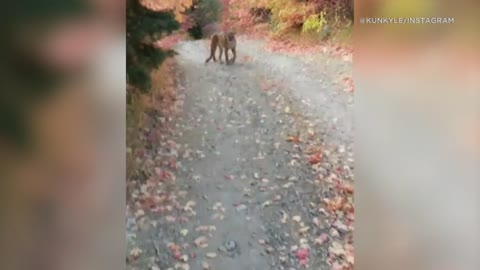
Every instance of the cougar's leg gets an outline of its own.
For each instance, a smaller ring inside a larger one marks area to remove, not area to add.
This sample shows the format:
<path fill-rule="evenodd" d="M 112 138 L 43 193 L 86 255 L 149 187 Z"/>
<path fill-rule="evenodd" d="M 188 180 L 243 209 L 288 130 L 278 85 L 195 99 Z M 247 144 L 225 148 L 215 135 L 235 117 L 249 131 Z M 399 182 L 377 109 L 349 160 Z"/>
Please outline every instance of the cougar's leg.
<path fill-rule="evenodd" d="M 231 63 L 234 64 L 236 59 L 236 49 L 234 46 L 232 49 L 233 56 L 232 61 Z"/>
<path fill-rule="evenodd" d="M 229 49 L 227 48 L 225 49 L 225 53 L 226 63 L 227 65 L 230 64 L 229 59 L 228 53 Z"/>
<path fill-rule="evenodd" d="M 219 53 L 219 57 L 220 63 L 223 63 L 222 59 L 223 51 L 224 53 L 224 48 L 220 47 L 219 48 L 220 52 Z"/>

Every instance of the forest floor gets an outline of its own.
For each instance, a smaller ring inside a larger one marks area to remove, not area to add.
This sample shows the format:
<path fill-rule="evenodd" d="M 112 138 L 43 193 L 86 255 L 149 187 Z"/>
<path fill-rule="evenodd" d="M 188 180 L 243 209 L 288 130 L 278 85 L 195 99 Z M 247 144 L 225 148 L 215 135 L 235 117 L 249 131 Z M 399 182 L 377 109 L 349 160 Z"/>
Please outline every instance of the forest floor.
<path fill-rule="evenodd" d="M 177 44 L 174 70 L 176 89 L 176 100 L 171 109 L 163 108 L 149 112 L 145 126 L 137 133 L 143 145 L 132 150 L 135 157 L 135 170 L 129 182 L 127 215 L 128 269 L 238 270 L 293 269 L 353 269 L 353 223 L 354 219 L 353 196 L 353 96 L 351 83 L 352 57 L 341 57 L 326 53 L 288 54 L 268 50 L 263 41 L 239 36 L 236 64 L 204 63 L 209 51 L 207 41 L 184 41 Z"/>

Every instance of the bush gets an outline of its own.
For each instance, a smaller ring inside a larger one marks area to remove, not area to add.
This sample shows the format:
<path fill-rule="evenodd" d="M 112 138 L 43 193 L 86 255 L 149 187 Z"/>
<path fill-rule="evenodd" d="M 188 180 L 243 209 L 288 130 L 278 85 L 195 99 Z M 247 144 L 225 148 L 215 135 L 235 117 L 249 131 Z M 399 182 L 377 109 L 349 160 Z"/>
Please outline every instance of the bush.
<path fill-rule="evenodd" d="M 295 0 L 273 0 L 269 2 L 267 7 L 271 9 L 272 15 L 271 22 L 273 26 L 274 30 L 277 34 L 282 34 L 287 32 L 291 30 L 301 30 L 306 19 L 316 13 L 312 5 L 306 2 L 298 2 Z"/>
<path fill-rule="evenodd" d="M 253 7 L 251 8 L 250 9 L 250 16 L 257 22 L 266 22 L 270 20 L 272 13 L 271 9 L 263 7 Z"/>
<path fill-rule="evenodd" d="M 303 24 L 302 31 L 304 33 L 320 33 L 326 24 L 325 13 L 323 10 L 320 14 L 315 14 L 311 15 L 307 18 Z"/>
<path fill-rule="evenodd" d="M 197 0 L 193 6 L 184 13 L 189 17 L 192 26 L 188 30 L 191 37 L 195 39 L 200 39 L 203 37 L 202 30 L 205 26 L 212 24 L 218 21 L 222 12 L 222 8 L 219 0 Z"/>

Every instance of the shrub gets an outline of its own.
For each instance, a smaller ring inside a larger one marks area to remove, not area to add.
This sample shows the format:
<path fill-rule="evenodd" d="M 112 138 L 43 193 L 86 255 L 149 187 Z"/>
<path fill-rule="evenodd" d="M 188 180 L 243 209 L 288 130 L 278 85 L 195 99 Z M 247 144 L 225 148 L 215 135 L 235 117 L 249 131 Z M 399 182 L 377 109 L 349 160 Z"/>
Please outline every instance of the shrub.
<path fill-rule="evenodd" d="M 315 14 L 311 15 L 307 18 L 303 24 L 302 31 L 304 33 L 320 33 L 326 24 L 327 22 L 325 18 L 325 12 L 323 11 L 319 13 L 321 14 Z"/>
<path fill-rule="evenodd" d="M 202 38 L 202 29 L 206 26 L 214 23 L 218 21 L 220 17 L 222 9 L 221 5 L 219 0 L 197 0 L 191 8 L 187 10 L 185 14 L 189 16 L 192 26 L 187 30 L 192 38 L 197 39 Z"/>

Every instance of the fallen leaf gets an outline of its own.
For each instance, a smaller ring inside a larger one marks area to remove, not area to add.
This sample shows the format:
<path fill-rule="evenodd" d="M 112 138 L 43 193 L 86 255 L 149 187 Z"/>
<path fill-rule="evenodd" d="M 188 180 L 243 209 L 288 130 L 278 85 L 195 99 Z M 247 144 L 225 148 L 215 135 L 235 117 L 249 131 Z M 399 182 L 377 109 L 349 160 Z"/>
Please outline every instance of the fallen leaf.
<path fill-rule="evenodd" d="M 347 193 L 352 194 L 354 193 L 354 186 L 348 183 L 345 183 L 341 184 L 340 188 Z"/>
<path fill-rule="evenodd" d="M 142 216 L 146 214 L 145 213 L 142 209 L 139 209 L 135 214 L 135 215 L 137 218 Z"/>
<path fill-rule="evenodd" d="M 205 270 L 209 270 L 211 268 L 209 264 L 207 262 L 203 261 L 202 264 L 202 268 Z"/>
<path fill-rule="evenodd" d="M 344 270 L 344 266 L 337 261 L 336 261 L 332 264 L 331 269 L 332 270 Z"/>
<path fill-rule="evenodd" d="M 221 202 L 216 202 L 213 207 L 212 209 L 215 211 L 218 210 L 222 210 L 223 212 L 222 208 L 223 210 L 223 206 Z"/>
<path fill-rule="evenodd" d="M 272 201 L 268 200 L 269 201 L 265 201 L 262 205 L 262 207 L 267 207 L 271 205 L 272 203 Z"/>
<path fill-rule="evenodd" d="M 306 226 L 301 228 L 300 228 L 298 232 L 302 234 L 306 233 L 310 228 L 311 227 Z"/>
<path fill-rule="evenodd" d="M 318 152 L 314 154 L 309 157 L 308 162 L 313 165 L 316 164 L 320 163 L 322 161 L 322 157 L 323 157 L 321 152 Z"/>
<path fill-rule="evenodd" d="M 210 253 L 206 253 L 206 257 L 212 259 L 217 257 L 217 253 L 213 252 L 208 252 Z"/>
<path fill-rule="evenodd" d="M 186 236 L 188 234 L 188 230 L 186 229 L 182 229 L 180 232 L 180 233 L 182 236 Z"/>
<path fill-rule="evenodd" d="M 208 247 L 208 238 L 204 236 L 201 236 L 197 238 L 194 242 L 197 247 L 204 248 Z"/>
<path fill-rule="evenodd" d="M 321 225 L 320 219 L 316 217 L 314 219 L 313 217 L 313 222 L 317 227 Z"/>
<path fill-rule="evenodd" d="M 334 241 L 331 246 L 330 246 L 328 250 L 330 254 L 332 254 L 336 256 L 342 256 L 346 255 L 346 252 L 343 246 L 338 242 Z"/>
<path fill-rule="evenodd" d="M 309 254 L 309 250 L 306 248 L 299 248 L 296 253 L 296 256 L 298 260 L 306 260 L 308 258 Z"/>
<path fill-rule="evenodd" d="M 338 238 L 340 236 L 338 230 L 334 229 L 336 228 L 331 228 L 329 232 L 330 236 L 332 236 L 334 238 Z"/>
<path fill-rule="evenodd" d="M 247 209 L 247 206 L 244 204 L 240 204 L 236 206 L 235 209 L 236 211 L 237 209 L 237 212 L 243 211 L 243 210 Z"/>
<path fill-rule="evenodd" d="M 300 143 L 301 141 L 299 137 L 300 136 L 288 136 L 286 140 L 289 142 Z"/>
<path fill-rule="evenodd" d="M 216 213 L 212 215 L 211 219 L 216 220 L 223 220 L 225 216 L 221 214 L 217 213 Z"/>
<path fill-rule="evenodd" d="M 329 238 L 328 234 L 324 233 L 323 233 L 318 237 L 314 240 L 315 244 L 319 245 L 323 245 L 325 243 L 329 240 Z"/>
<path fill-rule="evenodd" d="M 346 254 L 346 259 L 349 264 L 354 265 L 354 246 L 350 244 L 346 244 L 345 246 Z"/>
<path fill-rule="evenodd" d="M 141 255 L 139 254 L 142 254 L 142 250 L 140 248 L 136 247 L 134 248 L 130 251 L 130 256 L 132 256 L 133 258 L 137 258 Z"/>
<path fill-rule="evenodd" d="M 292 220 L 296 222 L 300 222 L 301 220 L 301 216 L 294 216 L 293 215 Z"/>
<path fill-rule="evenodd" d="M 196 202 L 194 201 L 190 201 L 184 206 L 183 210 L 186 211 L 193 211 L 192 206 L 193 208 L 196 204 Z"/>
<path fill-rule="evenodd" d="M 190 270 L 190 266 L 188 264 L 182 263 L 178 263 L 177 264 L 176 263 L 174 267 L 175 269 L 186 270 Z"/>
<path fill-rule="evenodd" d="M 181 250 L 174 250 L 172 254 L 172 256 L 175 260 L 179 261 L 183 261 L 182 258 L 183 254 L 179 251 Z"/>
<path fill-rule="evenodd" d="M 281 223 L 285 224 L 287 221 L 289 217 L 287 213 L 286 212 L 282 210 L 282 216 Z"/>

